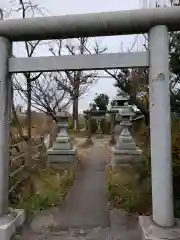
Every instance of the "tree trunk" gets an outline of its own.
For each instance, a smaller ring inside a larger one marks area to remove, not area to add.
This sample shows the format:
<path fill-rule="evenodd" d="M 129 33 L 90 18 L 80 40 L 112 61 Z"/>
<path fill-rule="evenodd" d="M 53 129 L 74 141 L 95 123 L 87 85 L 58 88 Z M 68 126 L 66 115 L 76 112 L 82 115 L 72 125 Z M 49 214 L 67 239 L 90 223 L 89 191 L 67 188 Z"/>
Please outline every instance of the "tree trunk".
<path fill-rule="evenodd" d="M 79 128 L 79 121 L 78 112 L 78 108 L 79 100 L 77 96 L 73 101 L 73 126 L 74 130 L 80 129 Z"/>
<path fill-rule="evenodd" d="M 31 129 L 32 121 L 31 116 L 32 118 L 31 113 L 31 82 L 29 79 L 27 82 L 27 128 L 28 140 L 31 139 Z"/>
<path fill-rule="evenodd" d="M 26 161 L 26 165 L 29 166 L 31 165 L 31 143 L 32 145 L 31 138 L 31 128 L 32 122 L 31 105 L 31 80 L 29 79 L 27 79 L 27 113 L 26 117 L 27 131 L 27 152 Z"/>
<path fill-rule="evenodd" d="M 27 117 L 26 121 L 27 125 L 27 135 L 28 141 L 27 139 L 26 163 L 25 161 L 27 171 L 28 173 L 29 183 L 30 189 L 30 193 L 32 196 L 35 192 L 33 177 L 33 173 L 32 164 L 33 166 L 32 157 L 33 147 L 32 138 L 32 134 L 31 130 L 32 126 L 32 114 L 31 109 L 32 97 L 31 80 L 30 75 L 29 73 L 29 77 L 25 78 L 27 79 L 27 113 L 26 117 Z"/>
<path fill-rule="evenodd" d="M 82 71 L 77 71 L 76 76 L 74 80 L 74 87 L 75 87 L 74 91 L 73 108 L 73 126 L 74 130 L 80 129 L 79 128 L 79 117 L 78 113 L 79 99 L 80 87 L 81 81 Z M 81 38 L 80 40 L 80 44 L 79 48 L 80 52 L 80 55 L 83 55 L 85 50 L 85 46 L 84 48 L 87 38 Z"/>

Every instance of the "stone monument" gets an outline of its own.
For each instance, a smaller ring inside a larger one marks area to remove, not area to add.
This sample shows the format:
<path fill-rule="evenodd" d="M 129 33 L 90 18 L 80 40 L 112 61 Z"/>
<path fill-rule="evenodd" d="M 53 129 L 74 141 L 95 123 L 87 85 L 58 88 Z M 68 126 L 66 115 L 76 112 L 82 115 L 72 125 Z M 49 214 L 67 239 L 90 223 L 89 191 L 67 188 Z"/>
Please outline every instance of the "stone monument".
<path fill-rule="evenodd" d="M 101 123 L 102 120 L 105 119 L 105 113 L 104 111 L 102 115 L 97 112 L 99 111 L 95 112 L 94 113 L 93 115 L 92 113 L 92 119 L 94 119 L 95 120 L 97 124 L 96 137 L 98 139 L 103 138 L 103 133 Z"/>
<path fill-rule="evenodd" d="M 76 150 L 73 146 L 69 136 L 68 135 L 67 131 L 68 125 L 68 116 L 67 112 L 60 112 L 57 116 L 58 133 L 54 144 L 53 144 L 52 148 L 47 151 L 47 161 L 48 165 L 51 164 L 75 164 L 76 162 Z"/>
<path fill-rule="evenodd" d="M 136 144 L 133 139 L 130 132 L 129 133 L 129 128 L 132 124 L 130 120 L 134 113 L 128 105 L 128 103 L 125 103 L 124 106 L 123 111 L 121 111 L 122 121 L 121 123 L 122 131 L 116 144 L 115 147 L 112 147 L 113 156 L 112 161 L 112 166 L 115 166 L 120 164 L 124 164 L 133 163 L 134 161 L 138 159 L 139 158 L 135 158 L 141 154 L 141 150 L 137 148 Z"/>

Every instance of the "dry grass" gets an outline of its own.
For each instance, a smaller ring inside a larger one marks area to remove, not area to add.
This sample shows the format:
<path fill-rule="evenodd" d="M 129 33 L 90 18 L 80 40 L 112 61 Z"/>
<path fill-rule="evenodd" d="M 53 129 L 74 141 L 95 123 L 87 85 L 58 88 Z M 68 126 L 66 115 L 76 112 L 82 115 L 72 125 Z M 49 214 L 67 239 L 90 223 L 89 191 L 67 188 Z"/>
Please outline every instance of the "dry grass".
<path fill-rule="evenodd" d="M 50 207 L 61 204 L 62 201 L 65 197 L 69 189 L 72 185 L 75 178 L 77 172 L 74 167 L 69 167 L 67 168 L 60 168 L 36 169 L 36 170 L 27 181 L 24 182 L 21 186 L 20 193 L 21 191 L 21 201 L 16 207 L 25 209 L 29 221 L 32 217 L 41 211 Z M 33 188 L 33 193 L 31 192 Z"/>
<path fill-rule="evenodd" d="M 92 139 L 87 139 L 86 137 L 85 141 L 83 138 L 83 141 L 77 146 L 82 149 L 83 147 L 84 149 L 92 147 L 94 143 L 93 143 Z"/>
<path fill-rule="evenodd" d="M 142 158 L 143 162 L 136 165 L 131 165 L 124 167 L 118 167 L 114 170 L 110 169 L 107 170 L 107 176 L 108 180 L 107 182 L 108 194 L 108 198 L 112 206 L 116 208 L 122 209 L 130 213 L 145 214 L 151 214 L 151 184 L 148 171 L 149 167 L 148 164 L 149 162 L 146 155 L 143 155 Z M 141 122 L 134 126 L 134 136 L 136 140 L 137 145 L 144 151 L 148 148 L 148 144 L 147 133 L 145 125 Z M 111 160 L 109 157 L 109 161 Z"/>
<path fill-rule="evenodd" d="M 80 166 L 80 167 L 84 165 L 86 162 L 88 158 L 87 157 L 88 153 L 90 149 L 90 147 L 86 147 L 78 146 L 77 151 L 77 156 L 78 162 Z"/>
<path fill-rule="evenodd" d="M 134 127 L 136 127 L 134 136 L 136 140 L 137 145 L 146 153 L 142 155 L 142 162 L 138 164 L 121 167 L 117 167 L 115 170 L 109 169 L 107 170 L 108 184 L 107 182 L 108 192 L 108 198 L 112 206 L 113 207 L 122 209 L 131 213 L 144 214 L 148 215 L 151 214 L 151 190 L 150 171 L 149 162 L 150 164 L 149 152 L 147 152 L 148 147 L 149 143 L 149 139 L 147 136 L 147 130 L 146 126 L 142 123 L 141 123 Z"/>
<path fill-rule="evenodd" d="M 133 127 L 135 130 L 134 129 L 134 134 L 133 138 L 134 137 L 139 148 L 145 152 L 146 153 L 148 153 L 150 144 L 150 139 L 147 126 L 146 126 L 144 122 L 136 122 L 138 123 L 134 123 Z"/>
<path fill-rule="evenodd" d="M 36 214 L 44 209 L 55 205 L 59 205 L 62 201 L 66 195 L 74 180 L 77 172 L 77 168 L 69 167 L 65 169 L 59 168 L 45 168 L 44 165 L 39 167 L 30 173 L 30 177 L 19 186 L 12 201 L 12 205 L 18 208 L 24 208 L 29 219 L 30 219 Z M 33 134 L 38 136 L 46 132 L 50 132 L 52 128 L 52 118 L 48 117 L 42 113 L 33 113 L 32 120 L 32 131 L 36 132 Z M 88 151 L 87 147 L 83 149 L 80 146 L 77 151 L 77 157 L 79 162 L 83 162 Z M 74 138 L 81 136 L 85 136 L 83 132 L 76 132 L 70 131 L 70 136 Z M 13 134 L 18 134 L 17 129 L 13 128 L 12 130 Z M 23 123 L 24 119 L 21 119 Z"/>
<path fill-rule="evenodd" d="M 112 152 L 110 146 L 109 145 L 105 145 L 105 151 L 106 155 L 105 162 L 106 165 L 110 165 L 111 163 L 112 156 Z"/>
<path fill-rule="evenodd" d="M 108 189 L 108 198 L 112 206 L 113 207 L 122 209 L 130 213 L 145 214 L 150 214 L 151 212 L 151 188 L 150 181 L 147 179 L 142 182 L 140 181 L 139 176 L 139 175 L 134 168 L 135 167 L 130 166 L 128 167 L 122 167 L 115 170 L 109 169 L 107 175 L 108 173 L 108 181 L 107 185 Z"/>
<path fill-rule="evenodd" d="M 39 136 L 45 133 L 47 133 L 51 131 L 52 127 L 52 122 L 53 122 L 51 117 L 41 112 L 32 112 L 32 136 Z M 23 134 L 25 134 L 27 133 L 26 120 L 26 115 L 22 114 L 18 114 L 18 116 L 19 120 L 22 125 L 23 129 L 22 128 Z M 15 135 L 19 135 L 18 129 L 16 127 L 12 127 L 11 130 L 12 134 Z"/>

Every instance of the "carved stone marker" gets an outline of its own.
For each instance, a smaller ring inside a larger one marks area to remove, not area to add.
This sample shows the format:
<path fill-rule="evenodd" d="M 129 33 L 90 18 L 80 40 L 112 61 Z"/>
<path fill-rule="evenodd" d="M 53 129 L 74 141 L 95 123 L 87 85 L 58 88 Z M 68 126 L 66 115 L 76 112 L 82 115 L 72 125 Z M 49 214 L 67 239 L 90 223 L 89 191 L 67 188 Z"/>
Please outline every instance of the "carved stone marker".
<path fill-rule="evenodd" d="M 96 120 L 97 126 L 96 134 L 96 138 L 103 138 L 103 133 L 101 123 L 102 120 L 105 119 L 105 115 L 99 115 L 98 116 L 98 111 L 96 116 L 95 114 L 94 117 L 92 114 L 92 119 Z"/>
<path fill-rule="evenodd" d="M 48 150 L 47 155 L 47 163 L 50 164 L 56 163 L 57 164 L 72 164 L 76 163 L 76 150 L 73 146 L 69 136 L 68 135 L 67 131 L 68 127 L 68 116 L 66 112 L 62 112 L 57 115 L 57 119 L 58 131 L 57 137 L 54 144 L 52 148 Z"/>

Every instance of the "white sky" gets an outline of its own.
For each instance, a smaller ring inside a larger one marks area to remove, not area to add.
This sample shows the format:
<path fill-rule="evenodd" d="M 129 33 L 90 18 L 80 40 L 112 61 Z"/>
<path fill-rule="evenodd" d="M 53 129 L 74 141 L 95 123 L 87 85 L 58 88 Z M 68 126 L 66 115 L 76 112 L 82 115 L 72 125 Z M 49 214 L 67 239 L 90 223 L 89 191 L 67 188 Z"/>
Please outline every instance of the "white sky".
<path fill-rule="evenodd" d="M 56 0 L 32 0 L 33 3 L 38 3 L 42 7 L 46 8 L 52 15 L 61 15 L 81 13 L 86 13 L 101 12 L 122 10 L 133 9 L 141 8 L 143 6 L 142 2 L 146 0 L 110 0 L 112 1 L 96 0 L 87 1 L 81 0 L 68 0 L 64 1 Z M 94 97 L 95 93 L 104 93 L 108 94 L 110 98 L 116 95 L 116 90 L 113 86 L 114 80 L 112 79 L 101 79 L 84 95 L 83 99 L 80 99 L 79 109 L 82 110 L 86 109 Z M 129 36 L 122 36 L 106 37 L 100 38 L 103 45 L 104 45 L 108 48 L 108 52 L 118 52 L 122 51 L 122 45 L 123 47 L 123 51 L 127 51 L 132 45 L 136 36 L 133 35 Z M 143 38 L 139 36 L 137 43 L 134 50 L 140 49 L 142 45 Z M 21 46 L 17 47 L 16 45 L 15 50 L 16 55 L 23 55 L 23 50 Z M 8 6 L 8 0 L 0 0 L 0 7 L 4 8 Z M 48 54 L 42 49 L 37 52 L 39 56 Z M 14 12 L 13 18 L 17 17 Z"/>

